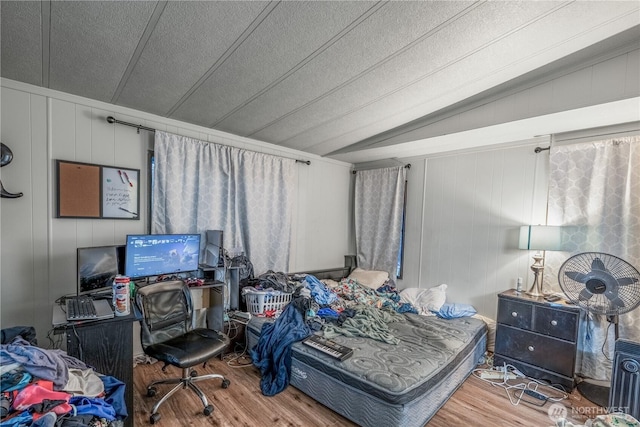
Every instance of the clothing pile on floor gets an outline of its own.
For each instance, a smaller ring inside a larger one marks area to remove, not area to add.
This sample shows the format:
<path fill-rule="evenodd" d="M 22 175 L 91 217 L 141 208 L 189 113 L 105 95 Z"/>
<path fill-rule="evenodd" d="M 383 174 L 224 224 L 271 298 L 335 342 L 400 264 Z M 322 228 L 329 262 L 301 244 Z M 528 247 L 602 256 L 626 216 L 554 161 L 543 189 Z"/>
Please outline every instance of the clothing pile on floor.
<path fill-rule="evenodd" d="M 0 426 L 21 427 L 120 427 L 127 416 L 127 410 L 125 402 L 125 384 L 116 378 L 99 374 L 90 366 L 58 349 L 44 349 L 36 345 L 35 330 L 31 327 L 16 327 L 2 330 L 2 342 L 0 346 L 0 370 L 1 412 Z"/>
<path fill-rule="evenodd" d="M 598 415 L 594 419 L 590 419 L 583 425 L 577 425 L 563 419 L 556 420 L 556 426 L 569 427 L 640 427 L 640 422 L 630 415 L 623 413 L 614 413 L 610 414 Z"/>

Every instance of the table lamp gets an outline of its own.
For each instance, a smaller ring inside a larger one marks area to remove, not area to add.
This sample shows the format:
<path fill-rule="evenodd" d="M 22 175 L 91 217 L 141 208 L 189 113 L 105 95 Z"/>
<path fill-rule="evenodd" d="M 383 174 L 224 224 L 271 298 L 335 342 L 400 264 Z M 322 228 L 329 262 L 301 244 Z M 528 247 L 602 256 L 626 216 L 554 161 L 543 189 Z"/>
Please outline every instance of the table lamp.
<path fill-rule="evenodd" d="M 544 268 L 544 253 L 540 251 L 553 250 L 561 250 L 561 227 L 557 226 L 530 225 L 520 227 L 519 244 L 519 249 L 536 250 L 536 252 L 533 256 L 534 263 L 531 265 L 531 269 L 534 273 L 534 281 L 531 287 L 526 293 L 531 296 L 538 297 L 545 296 L 542 292 L 542 276 Z"/>

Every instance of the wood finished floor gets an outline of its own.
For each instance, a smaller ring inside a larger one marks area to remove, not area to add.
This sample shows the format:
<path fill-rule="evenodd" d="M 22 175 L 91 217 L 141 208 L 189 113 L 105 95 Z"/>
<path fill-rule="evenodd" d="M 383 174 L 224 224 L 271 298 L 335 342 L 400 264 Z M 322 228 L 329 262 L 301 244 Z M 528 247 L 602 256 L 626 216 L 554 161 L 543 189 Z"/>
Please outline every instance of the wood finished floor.
<path fill-rule="evenodd" d="M 201 401 L 190 390 L 180 390 L 160 407 L 161 420 L 156 425 L 168 427 L 177 426 L 251 426 L 327 426 L 356 426 L 352 422 L 318 403 L 291 386 L 281 393 L 272 397 L 262 396 L 259 387 L 259 372 L 253 367 L 233 368 L 225 361 L 216 359 L 210 361 L 205 368 L 198 367 L 198 373 L 221 373 L 232 382 L 228 389 L 221 389 L 219 380 L 211 380 L 198 383 L 216 409 L 211 416 L 203 416 Z M 511 405 L 505 392 L 471 375 L 428 423 L 427 427 L 475 426 L 507 427 L 520 426 L 535 427 L 550 426 L 554 424 L 548 416 L 549 401 L 542 407 L 535 407 L 522 402 L 516 406 Z M 136 427 L 149 425 L 150 410 L 157 399 L 171 386 L 160 386 L 156 397 L 146 397 L 146 384 L 153 379 L 178 376 L 180 372 L 177 368 L 168 367 L 166 373 L 162 372 L 162 363 L 137 365 L 134 369 L 134 422 Z M 585 414 L 599 415 L 594 405 L 574 391 L 563 403 L 567 408 L 567 419 L 581 425 L 586 419 Z"/>

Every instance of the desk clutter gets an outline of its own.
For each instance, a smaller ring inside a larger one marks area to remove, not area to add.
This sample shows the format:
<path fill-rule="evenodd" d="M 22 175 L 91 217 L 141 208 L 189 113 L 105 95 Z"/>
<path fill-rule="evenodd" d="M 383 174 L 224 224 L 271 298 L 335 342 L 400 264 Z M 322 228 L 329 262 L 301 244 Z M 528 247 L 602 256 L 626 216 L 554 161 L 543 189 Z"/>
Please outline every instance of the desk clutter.
<path fill-rule="evenodd" d="M 114 377 L 103 375 L 81 361 L 58 349 L 45 349 L 37 346 L 34 327 L 20 327 L 2 329 L 2 342 L 0 348 L 0 365 L 1 415 L 0 426 L 29 426 L 35 423 L 41 426 L 92 426 L 121 427 L 128 414 L 125 399 L 125 384 Z"/>

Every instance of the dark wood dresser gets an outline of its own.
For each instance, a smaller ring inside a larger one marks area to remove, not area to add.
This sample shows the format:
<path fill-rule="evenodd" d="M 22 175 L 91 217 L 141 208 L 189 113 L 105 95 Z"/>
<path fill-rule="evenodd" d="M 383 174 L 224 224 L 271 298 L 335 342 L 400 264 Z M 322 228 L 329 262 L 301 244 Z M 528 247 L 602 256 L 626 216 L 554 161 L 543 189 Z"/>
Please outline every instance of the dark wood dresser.
<path fill-rule="evenodd" d="M 526 375 L 556 385 L 560 384 L 569 391 L 575 387 L 574 374 L 580 316 L 580 310 L 577 306 L 568 305 L 562 301 L 550 303 L 539 297 L 532 297 L 523 292 L 518 293 L 514 290 L 509 290 L 499 294 L 494 362 L 494 366 L 500 366 L 504 363 L 513 365 Z"/>

